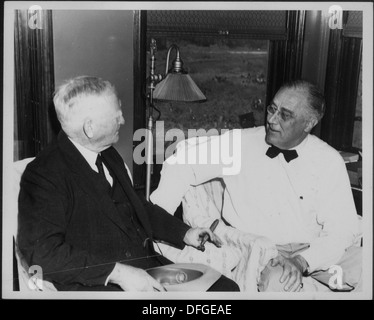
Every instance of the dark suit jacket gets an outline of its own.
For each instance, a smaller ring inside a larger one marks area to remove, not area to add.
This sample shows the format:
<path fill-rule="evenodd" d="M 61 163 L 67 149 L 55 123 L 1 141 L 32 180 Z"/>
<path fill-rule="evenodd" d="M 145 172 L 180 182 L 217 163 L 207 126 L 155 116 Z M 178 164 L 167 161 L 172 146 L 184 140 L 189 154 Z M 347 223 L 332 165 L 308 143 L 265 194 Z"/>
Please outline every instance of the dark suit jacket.
<path fill-rule="evenodd" d="M 142 269 L 150 264 L 144 264 L 144 259 L 131 259 L 132 246 L 126 235 L 127 227 L 119 216 L 114 204 L 104 186 L 97 183 L 97 175 L 64 133 L 60 132 L 56 141 L 39 154 L 35 160 L 28 165 L 22 177 L 19 199 L 18 236 L 18 245 L 30 266 L 37 265 L 42 267 L 44 279 L 52 281 L 59 290 L 80 290 L 97 286 L 102 286 L 118 260 Z M 170 243 L 180 248 L 184 247 L 183 238 L 189 227 L 178 219 L 166 213 L 163 209 L 140 198 L 134 191 L 122 159 L 116 150 L 112 147 L 102 152 L 103 158 L 113 171 L 133 206 L 141 224 L 150 240 L 159 239 Z M 157 265 L 170 263 L 165 257 L 153 258 L 151 265 Z"/>

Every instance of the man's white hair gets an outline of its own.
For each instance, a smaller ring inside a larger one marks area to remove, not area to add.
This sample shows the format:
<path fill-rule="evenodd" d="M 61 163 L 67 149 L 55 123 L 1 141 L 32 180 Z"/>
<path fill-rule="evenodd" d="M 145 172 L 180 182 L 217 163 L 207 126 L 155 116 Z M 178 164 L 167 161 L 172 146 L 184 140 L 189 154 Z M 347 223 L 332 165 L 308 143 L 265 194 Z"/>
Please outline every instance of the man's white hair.
<path fill-rule="evenodd" d="M 317 86 L 307 81 L 303 80 L 295 80 L 287 83 L 282 86 L 280 90 L 288 89 L 292 89 L 298 91 L 303 92 L 305 96 L 305 100 L 308 114 L 313 117 L 319 122 L 323 118 L 325 111 L 325 99 L 322 93 Z"/>
<path fill-rule="evenodd" d="M 92 96 L 114 95 L 118 97 L 115 87 L 110 82 L 97 77 L 87 76 L 80 76 L 68 80 L 59 87 L 56 91 L 53 99 L 57 116 L 63 130 L 68 134 L 74 134 L 77 130 L 81 130 L 81 126 L 87 113 L 83 112 L 75 108 L 80 99 L 85 97 Z"/>

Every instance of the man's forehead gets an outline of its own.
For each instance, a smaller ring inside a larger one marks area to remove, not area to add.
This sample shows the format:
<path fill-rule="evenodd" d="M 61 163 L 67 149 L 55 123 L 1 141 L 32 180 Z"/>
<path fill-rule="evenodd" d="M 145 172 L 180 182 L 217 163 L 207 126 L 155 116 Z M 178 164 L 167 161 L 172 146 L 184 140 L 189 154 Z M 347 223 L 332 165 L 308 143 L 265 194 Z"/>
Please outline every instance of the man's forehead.
<path fill-rule="evenodd" d="M 288 109 L 286 110 L 294 111 L 305 105 L 306 99 L 305 92 L 291 88 L 287 88 L 283 89 L 280 89 L 275 96 L 273 100 L 274 104 L 276 104 L 278 108 Z"/>
<path fill-rule="evenodd" d="M 119 104 L 119 100 L 115 94 L 99 94 L 101 95 L 95 94 L 86 94 L 88 95 L 83 95 L 77 99 L 77 102 L 83 104 L 97 105 L 108 104 L 113 104 L 111 103 Z"/>

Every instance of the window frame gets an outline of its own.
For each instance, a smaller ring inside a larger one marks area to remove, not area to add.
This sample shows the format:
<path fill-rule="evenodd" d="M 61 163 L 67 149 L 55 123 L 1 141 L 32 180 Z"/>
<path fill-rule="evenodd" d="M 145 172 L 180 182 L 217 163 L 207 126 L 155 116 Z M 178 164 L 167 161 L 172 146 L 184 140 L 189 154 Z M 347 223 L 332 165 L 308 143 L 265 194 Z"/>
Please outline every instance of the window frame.
<path fill-rule="evenodd" d="M 267 98 L 266 105 L 270 102 L 272 98 L 284 82 L 300 78 L 302 69 L 303 46 L 305 25 L 305 11 L 286 11 L 286 36 L 282 39 L 263 39 L 270 41 L 266 96 Z M 135 77 L 134 82 L 135 91 L 134 118 L 134 132 L 139 129 L 146 127 L 146 107 L 147 103 L 145 74 L 147 50 L 145 42 L 147 31 L 147 11 L 142 11 L 138 13 L 135 27 L 134 46 L 135 50 L 134 73 L 136 76 L 139 72 L 142 74 Z M 137 189 L 145 189 L 146 168 L 145 164 L 139 165 L 133 162 L 133 171 L 134 187 Z M 219 34 L 215 36 L 226 37 L 230 37 L 230 34 Z M 140 141 L 133 144 L 133 149 L 143 141 Z M 234 36 L 239 38 L 239 35 Z M 156 184 L 152 183 L 153 187 Z"/>

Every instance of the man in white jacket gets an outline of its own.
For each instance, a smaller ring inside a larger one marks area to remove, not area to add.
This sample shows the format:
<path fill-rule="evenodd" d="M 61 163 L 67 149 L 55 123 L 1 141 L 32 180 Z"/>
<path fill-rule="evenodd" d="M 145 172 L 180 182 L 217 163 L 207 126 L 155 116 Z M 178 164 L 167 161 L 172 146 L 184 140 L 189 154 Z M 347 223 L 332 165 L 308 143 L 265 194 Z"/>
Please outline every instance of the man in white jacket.
<path fill-rule="evenodd" d="M 198 185 L 211 179 L 222 177 L 226 186 L 223 216 L 230 225 L 240 230 L 268 238 L 275 244 L 284 246 L 277 257 L 271 260 L 263 272 L 258 285 L 259 291 L 304 291 L 303 286 L 310 282 L 306 279 L 318 279 L 315 286 L 307 285 L 310 290 L 324 289 L 349 291 L 360 288 L 362 256 L 361 248 L 353 246 L 359 232 L 357 216 L 348 176 L 343 159 L 338 152 L 326 143 L 310 133 L 313 128 L 323 117 L 325 106 L 324 97 L 313 84 L 299 80 L 284 85 L 277 93 L 267 109 L 267 121 L 264 127 L 230 131 L 222 135 L 209 138 L 199 146 L 200 150 L 209 150 L 209 159 L 221 159 L 220 163 L 210 164 L 181 164 L 180 159 L 187 156 L 179 152 L 165 161 L 159 186 L 150 199 L 170 212 L 174 212 L 188 188 L 192 185 Z M 223 146 L 230 146 L 233 153 L 231 167 L 238 170 L 228 170 L 227 161 L 223 161 Z M 196 146 L 186 147 L 185 152 L 196 152 Z"/>

